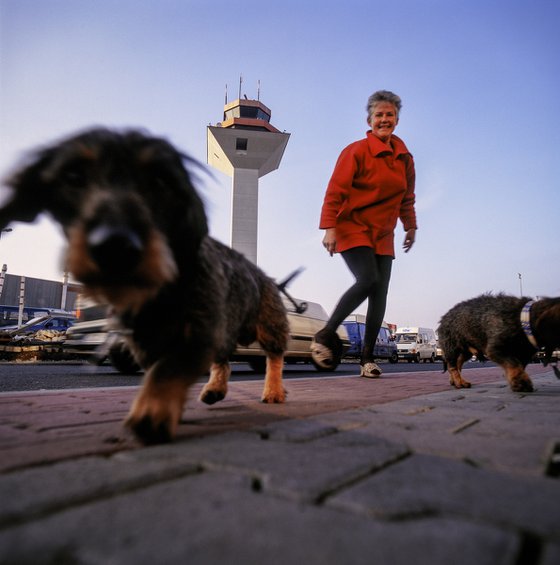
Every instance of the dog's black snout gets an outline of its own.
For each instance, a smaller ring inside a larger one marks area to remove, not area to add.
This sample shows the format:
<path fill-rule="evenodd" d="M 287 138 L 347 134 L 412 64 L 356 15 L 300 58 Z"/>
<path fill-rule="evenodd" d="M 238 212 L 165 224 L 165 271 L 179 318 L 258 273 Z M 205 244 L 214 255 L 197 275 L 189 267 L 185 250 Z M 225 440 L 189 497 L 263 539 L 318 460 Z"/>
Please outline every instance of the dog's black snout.
<path fill-rule="evenodd" d="M 136 266 L 140 260 L 143 252 L 144 247 L 141 239 L 139 235 L 130 229 L 123 227 L 116 227 L 108 225 L 100 225 L 92 230 L 89 234 L 88 239 L 88 246 L 90 255 L 100 268 L 104 270 L 109 269 L 114 272 L 125 272 Z"/>

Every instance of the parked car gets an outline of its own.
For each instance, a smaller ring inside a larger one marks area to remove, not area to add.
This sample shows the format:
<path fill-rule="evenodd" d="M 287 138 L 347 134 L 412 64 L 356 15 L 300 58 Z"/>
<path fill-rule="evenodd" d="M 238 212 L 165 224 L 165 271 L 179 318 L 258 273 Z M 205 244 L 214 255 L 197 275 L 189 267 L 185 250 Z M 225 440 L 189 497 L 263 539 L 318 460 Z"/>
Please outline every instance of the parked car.
<path fill-rule="evenodd" d="M 107 316 L 107 307 L 96 303 L 84 297 L 78 297 L 79 322 L 68 330 L 63 348 L 65 352 L 84 357 L 94 361 L 101 362 L 107 358 L 118 371 L 125 373 L 137 373 L 140 368 L 128 350 L 125 342 L 111 326 L 111 320 Z M 314 334 L 323 327 L 328 317 L 324 309 L 318 303 L 301 301 L 282 297 L 288 312 L 290 328 L 290 337 L 285 357 L 286 363 L 296 363 L 301 362 L 312 363 L 319 372 L 324 370 L 312 361 L 310 347 Z M 256 342 L 247 347 L 239 346 L 232 357 L 232 361 L 240 361 L 247 362 L 255 372 L 264 372 L 266 365 L 265 353 Z M 350 345 L 345 327 L 341 327 L 338 332 L 343 344 L 343 354 Z"/>
<path fill-rule="evenodd" d="M 21 323 L 24 324 L 31 320 L 31 319 L 57 312 L 62 312 L 66 313 L 66 311 L 57 310 L 52 308 L 40 307 L 33 307 L 25 306 L 20 310 L 20 306 L 8 305 L 0 305 L 0 329 L 6 329 L 10 330 L 18 327 L 18 321 L 21 316 Z"/>
<path fill-rule="evenodd" d="M 39 316 L 32 319 L 21 326 L 5 326 L 0 331 L 0 341 L 9 341 L 21 338 L 25 336 L 31 336 L 41 331 L 48 330 L 64 333 L 75 323 L 76 317 L 72 313 L 62 312 L 57 312 Z"/>
<path fill-rule="evenodd" d="M 353 315 L 342 323 L 347 330 L 350 346 L 346 352 L 345 357 L 354 358 L 360 357 L 362 349 L 363 340 L 365 332 L 365 316 L 361 315 Z M 398 363 L 398 357 L 397 346 L 393 338 L 386 322 L 383 322 L 378 334 L 374 348 L 374 359 L 386 359 L 393 363 Z"/>

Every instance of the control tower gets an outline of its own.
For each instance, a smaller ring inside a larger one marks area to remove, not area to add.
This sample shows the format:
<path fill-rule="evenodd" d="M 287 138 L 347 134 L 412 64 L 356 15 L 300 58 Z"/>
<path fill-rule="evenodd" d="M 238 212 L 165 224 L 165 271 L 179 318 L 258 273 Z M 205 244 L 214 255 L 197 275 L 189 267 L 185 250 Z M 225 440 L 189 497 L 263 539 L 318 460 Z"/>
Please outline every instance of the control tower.
<path fill-rule="evenodd" d="M 224 106 L 224 120 L 215 126 L 207 126 L 207 158 L 208 164 L 232 177 L 231 247 L 242 253 L 256 265 L 257 262 L 258 212 L 258 179 L 279 167 L 290 134 L 281 132 L 270 124 L 271 110 L 258 100 L 238 99 Z"/>

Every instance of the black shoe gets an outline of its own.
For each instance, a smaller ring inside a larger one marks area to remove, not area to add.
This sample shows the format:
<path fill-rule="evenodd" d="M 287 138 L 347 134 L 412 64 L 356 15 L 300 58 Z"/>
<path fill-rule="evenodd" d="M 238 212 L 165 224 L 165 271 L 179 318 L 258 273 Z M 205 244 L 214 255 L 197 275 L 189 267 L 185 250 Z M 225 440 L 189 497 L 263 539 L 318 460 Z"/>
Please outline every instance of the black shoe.
<path fill-rule="evenodd" d="M 327 328 L 324 328 L 315 335 L 311 345 L 311 355 L 315 364 L 322 369 L 332 369 L 336 367 L 340 361 L 342 353 L 342 343 L 337 333 Z"/>

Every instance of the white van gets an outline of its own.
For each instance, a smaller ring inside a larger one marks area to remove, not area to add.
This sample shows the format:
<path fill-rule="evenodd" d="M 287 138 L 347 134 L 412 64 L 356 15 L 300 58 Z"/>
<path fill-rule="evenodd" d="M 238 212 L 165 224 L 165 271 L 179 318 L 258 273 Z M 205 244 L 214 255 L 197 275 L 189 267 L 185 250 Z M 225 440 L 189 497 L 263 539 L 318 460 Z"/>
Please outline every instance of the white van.
<path fill-rule="evenodd" d="M 429 328 L 415 327 L 402 327 L 397 329 L 394 335 L 397 346 L 399 360 L 405 359 L 409 362 L 420 362 L 420 360 L 434 362 L 436 357 L 437 340 L 434 330 Z"/>

